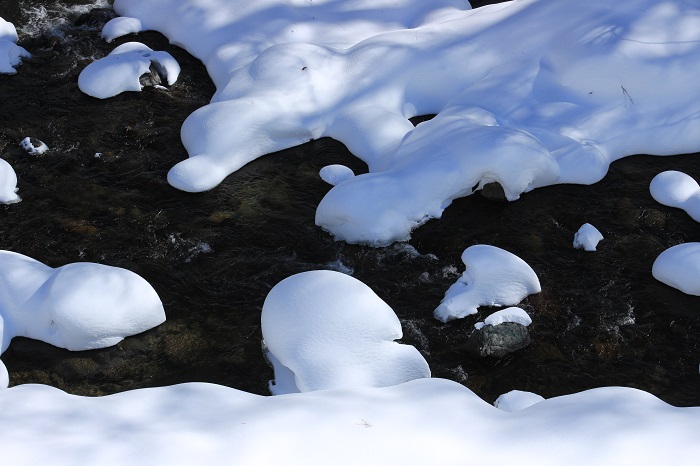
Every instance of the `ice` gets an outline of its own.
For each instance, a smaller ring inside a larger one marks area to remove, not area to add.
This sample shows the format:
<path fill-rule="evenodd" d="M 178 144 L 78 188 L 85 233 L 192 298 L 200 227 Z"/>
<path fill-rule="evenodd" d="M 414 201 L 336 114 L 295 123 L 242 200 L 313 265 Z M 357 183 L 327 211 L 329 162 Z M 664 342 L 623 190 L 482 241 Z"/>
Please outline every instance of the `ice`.
<path fill-rule="evenodd" d="M 621 0 L 611 9 L 607 1 L 525 0 L 470 10 L 466 2 L 448 1 L 419 2 L 404 0 L 399 2 L 262 0 L 257 2 L 182 0 L 115 0 L 115 9 L 130 26 L 123 31 L 154 29 L 203 60 L 217 88 L 211 104 L 194 112 L 182 126 L 182 141 L 191 157 L 172 167 L 167 180 L 178 189 L 193 192 L 211 190 L 231 173 L 262 155 L 325 136 L 339 140 L 368 165 L 370 173 L 352 177 L 332 188 L 319 206 L 315 222 L 342 240 L 379 246 L 408 239 L 412 230 L 432 218 L 439 218 L 452 201 L 497 180 L 510 201 L 535 188 L 558 183 L 592 184 L 602 179 L 612 161 L 636 153 L 667 155 L 700 150 L 697 134 L 700 130 L 700 82 L 694 78 L 700 71 L 700 13 L 692 2 L 673 0 Z M 410 116 L 438 114 L 433 120 L 412 127 Z"/>
<path fill-rule="evenodd" d="M 533 321 L 524 309 L 517 307 L 510 307 L 495 312 L 489 315 L 483 322 L 479 322 L 475 324 L 475 328 L 479 329 L 485 325 L 490 325 L 495 326 L 507 322 L 513 322 L 525 326 L 529 326 Z"/>
<path fill-rule="evenodd" d="M 263 338 L 275 371 L 275 381 L 269 386 L 276 395 L 293 392 L 303 392 L 333 388 L 380 387 L 398 384 L 418 378 L 430 377 L 429 365 L 413 346 L 400 344 L 393 341 L 402 337 L 401 324 L 392 309 L 368 287 L 357 279 L 336 271 L 318 270 L 302 273 L 289 277 L 275 286 L 266 297 L 261 317 Z"/>
<path fill-rule="evenodd" d="M 700 243 L 696 242 L 691 242 L 677 245 L 670 248 L 661 253 L 654 262 L 652 269 L 652 275 L 659 281 L 690 295 L 700 296 Z"/>
<path fill-rule="evenodd" d="M 494 403 L 494 406 L 506 412 L 518 412 L 535 404 L 545 400 L 543 397 L 534 393 L 516 390 L 509 391 L 511 392 L 500 395 Z"/>
<path fill-rule="evenodd" d="M 603 236 L 598 229 L 589 223 L 586 223 L 582 225 L 574 236 L 573 247 L 579 249 L 583 249 L 586 251 L 596 251 L 597 244 L 603 239 Z"/>
<path fill-rule="evenodd" d="M 0 159 L 0 203 L 7 204 L 15 203 L 21 200 L 17 193 L 18 190 L 17 185 L 17 177 L 15 171 L 9 163 L 3 159 Z"/>
<path fill-rule="evenodd" d="M 159 76 L 166 80 L 169 86 L 176 82 L 180 72 L 180 67 L 176 60 L 167 52 L 159 51 L 154 51 L 144 44 L 137 42 L 129 42 L 116 47 L 109 55 L 90 64 L 81 72 L 78 81 L 79 88 L 84 93 L 97 98 L 104 99 L 115 96 L 126 91 L 141 91 L 143 86 L 139 79 L 142 75 L 150 73 L 153 66 Z"/>
<path fill-rule="evenodd" d="M 679 208 L 684 210 L 696 221 L 700 222 L 700 187 L 696 181 L 687 174 L 677 171 L 665 171 L 655 176 L 652 180 L 650 186 L 650 192 L 653 198 L 658 202 L 667 206 Z"/>
<path fill-rule="evenodd" d="M 0 74 L 12 74 L 16 73 L 15 67 L 21 63 L 22 58 L 28 58 L 32 55 L 25 49 L 17 45 L 18 36 L 14 25 L 0 17 Z"/>
<path fill-rule="evenodd" d="M 700 408 L 675 408 L 652 395 L 632 388 L 609 387 L 543 400 L 519 412 L 508 413 L 485 402 L 467 388 L 453 381 L 430 378 L 382 388 L 346 388 L 264 397 L 213 384 L 195 383 L 136 390 L 98 398 L 73 396 L 44 385 L 23 385 L 0 391 L 0 444 L 4 461 L 14 466 L 98 464 L 102 466 L 144 464 L 176 466 L 198 464 L 274 465 L 407 465 L 522 464 L 547 466 L 576 465 L 616 466 L 623 465 L 656 465 L 695 466 L 700 455 Z"/>
<path fill-rule="evenodd" d="M 434 312 L 435 318 L 444 322 L 477 313 L 478 306 L 507 306 L 519 304 L 526 296 L 541 292 L 539 280 L 536 274 L 528 264 L 515 255 L 498 247 L 487 245 L 475 245 L 466 249 L 462 255 L 462 260 L 465 265 L 466 269 L 460 278 L 448 289 L 442 301 Z"/>
<path fill-rule="evenodd" d="M 20 336 L 36 339 L 70 350 L 84 350 L 112 346 L 128 336 L 143 332 L 164 322 L 165 316 L 162 304 L 156 292 L 143 278 L 127 270 L 100 264 L 84 262 L 68 264 L 54 269 L 29 257 L 9 251 L 0 251 L 0 322 L 2 329 L 0 336 L 0 353 L 5 351 L 13 337 Z"/>

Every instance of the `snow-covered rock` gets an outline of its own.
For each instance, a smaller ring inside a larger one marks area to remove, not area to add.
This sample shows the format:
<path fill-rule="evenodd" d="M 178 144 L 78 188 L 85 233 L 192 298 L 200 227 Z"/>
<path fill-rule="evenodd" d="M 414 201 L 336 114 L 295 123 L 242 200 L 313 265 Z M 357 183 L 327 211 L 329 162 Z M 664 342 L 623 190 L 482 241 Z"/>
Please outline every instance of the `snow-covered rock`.
<path fill-rule="evenodd" d="M 149 29 L 160 31 L 204 62 L 217 88 L 211 104 L 194 112 L 183 125 L 182 140 L 191 157 L 174 165 L 167 178 L 174 187 L 187 191 L 207 191 L 245 164 L 265 154 L 325 136 L 339 140 L 369 165 L 370 173 L 353 177 L 331 189 L 319 206 L 316 223 L 344 241 L 383 245 L 408 238 L 412 229 L 441 214 L 451 201 L 496 180 L 511 201 L 531 189 L 556 183 L 594 183 L 603 177 L 612 161 L 634 153 L 671 154 L 698 151 L 700 97 L 700 11 L 695 3 L 678 0 L 620 0 L 613 9 L 605 0 L 522 0 L 470 10 L 466 2 L 449 0 L 427 2 L 346 0 L 304 1 L 279 0 L 204 2 L 197 0 L 115 0 L 114 11 L 127 18 L 107 28 L 106 36 Z M 438 116 L 414 128 L 408 118 L 426 113 Z"/>
<path fill-rule="evenodd" d="M 151 67 L 154 67 L 158 75 L 170 85 L 176 82 L 181 70 L 179 64 L 169 53 L 161 51 L 154 51 L 144 44 L 137 42 L 128 42 L 117 47 L 107 56 L 88 65 L 80 74 L 78 84 L 81 91 L 96 98 L 104 99 L 115 96 L 126 91 L 141 91 L 143 86 L 140 80 L 141 76 L 151 73 Z"/>
<path fill-rule="evenodd" d="M 521 464 L 545 466 L 578 465 L 614 466 L 627 465 L 656 465 L 695 466 L 700 455 L 700 408 L 676 408 L 650 394 L 631 388 L 616 387 L 600 388 L 545 400 L 513 414 L 495 408 L 458 383 L 435 378 L 421 379 L 390 387 L 338 389 L 265 397 L 214 384 L 194 383 L 129 391 L 103 397 L 79 397 L 42 385 L 21 385 L 0 391 L 0 446 L 4 461 L 14 466 L 97 464 L 101 466 L 144 464 L 176 466 L 198 464 L 275 465 L 408 465 Z"/>
<path fill-rule="evenodd" d="M 658 280 L 689 295 L 700 296 L 700 243 L 695 242 L 676 245 L 666 250 L 659 255 L 652 266 L 652 275 Z"/>
<path fill-rule="evenodd" d="M 0 159 L 0 203 L 6 204 L 19 202 L 21 200 L 17 193 L 18 190 L 17 185 L 17 177 L 15 171 L 9 163 L 3 159 Z"/>
<path fill-rule="evenodd" d="M 530 392 L 515 390 L 509 392 L 499 396 L 494 403 L 494 406 L 506 412 L 518 412 L 535 404 L 545 400 L 543 397 L 534 393 Z"/>
<path fill-rule="evenodd" d="M 12 74 L 16 73 L 15 67 L 21 63 L 22 58 L 30 58 L 31 54 L 22 47 L 16 45 L 18 38 L 17 32 L 13 24 L 0 17 L 0 74 Z"/>
<path fill-rule="evenodd" d="M 333 186 L 337 185 L 341 182 L 354 177 L 355 175 L 353 171 L 349 167 L 342 165 L 337 164 L 333 164 L 324 167 L 320 170 L 319 175 L 323 181 Z"/>
<path fill-rule="evenodd" d="M 495 312 L 489 315 L 483 322 L 479 322 L 475 324 L 475 328 L 479 329 L 486 325 L 495 326 L 507 322 L 517 323 L 524 326 L 529 326 L 533 321 L 526 311 L 518 307 L 510 307 Z"/>
<path fill-rule="evenodd" d="M 107 22 L 103 28 L 101 35 L 107 42 L 111 42 L 116 38 L 133 33 L 137 33 L 143 30 L 141 22 L 137 18 L 121 17 L 114 18 Z"/>
<path fill-rule="evenodd" d="M 401 323 L 392 309 L 367 286 L 358 280 L 342 273 L 328 270 L 316 270 L 302 273 L 289 277 L 272 288 L 264 303 L 261 319 L 264 342 L 269 352 L 268 358 L 274 366 L 275 379 L 270 388 L 274 394 L 319 390 L 332 388 L 379 387 L 394 385 L 418 378 L 430 377 L 429 365 L 413 346 L 400 344 L 393 341 L 402 337 Z"/>
<path fill-rule="evenodd" d="M 461 258 L 466 267 L 465 273 L 448 289 L 442 301 L 433 314 L 436 318 L 444 322 L 476 313 L 479 306 L 509 306 L 518 304 L 526 297 L 531 294 L 539 293 L 541 289 L 538 277 L 527 263 L 515 255 L 498 247 L 487 245 L 474 245 L 464 251 Z"/>
<path fill-rule="evenodd" d="M 583 249 L 586 251 L 596 251 L 597 244 L 604 238 L 600 231 L 594 226 L 589 223 L 584 223 L 574 235 L 573 247 L 577 249 Z"/>
<path fill-rule="evenodd" d="M 26 137 L 20 142 L 20 146 L 30 155 L 39 155 L 43 154 L 49 150 L 49 148 L 44 142 L 34 138 Z"/>
<path fill-rule="evenodd" d="M 652 180 L 650 186 L 650 192 L 653 198 L 658 202 L 667 206 L 679 208 L 684 210 L 696 221 L 700 222 L 700 185 L 690 176 L 684 173 L 677 171 L 665 171 L 655 176 Z"/>
<path fill-rule="evenodd" d="M 9 251 L 0 251 L 0 312 L 3 331 L 0 337 L 0 353 L 4 352 L 13 337 L 20 336 L 41 340 L 59 347 L 75 350 L 102 348 L 116 344 L 127 336 L 136 334 L 157 326 L 165 320 L 165 312 L 156 291 L 140 276 L 127 270 L 94 263 L 72 263 L 54 269 L 29 257 Z"/>

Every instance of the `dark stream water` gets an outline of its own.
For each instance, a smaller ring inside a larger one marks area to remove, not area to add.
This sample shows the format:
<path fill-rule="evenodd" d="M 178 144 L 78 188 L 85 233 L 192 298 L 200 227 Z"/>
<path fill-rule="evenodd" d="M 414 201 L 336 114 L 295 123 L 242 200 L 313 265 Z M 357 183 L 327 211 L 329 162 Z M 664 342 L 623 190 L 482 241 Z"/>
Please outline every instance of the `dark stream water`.
<path fill-rule="evenodd" d="M 434 375 L 459 381 L 490 402 L 509 389 L 528 390 L 549 397 L 601 386 L 620 385 L 644 389 L 677 406 L 700 405 L 700 297 L 687 296 L 652 279 L 652 261 L 665 249 L 681 242 L 700 241 L 700 225 L 682 211 L 657 204 L 648 193 L 649 182 L 659 172 L 675 168 L 700 180 L 699 154 L 668 157 L 633 156 L 614 163 L 606 179 L 592 186 L 561 185 L 537 190 L 512 203 L 495 202 L 476 195 L 456 201 L 442 217 L 416 230 L 410 243 L 379 249 L 340 243 L 314 225 L 315 207 L 329 188 L 317 175 L 329 163 L 344 163 L 360 173 L 367 169 L 339 143 L 326 138 L 264 157 L 238 171 L 212 192 L 188 195 L 167 185 L 166 170 L 187 156 L 178 136 L 184 117 L 207 103 L 214 90 L 202 64 L 155 32 L 104 43 L 98 33 L 112 12 L 104 10 L 80 17 L 96 1 L 2 0 L 0 15 L 20 28 L 20 44 L 33 54 L 12 76 L 0 75 L 0 154 L 16 169 L 22 203 L 0 207 L 0 248 L 25 254 L 54 267 L 77 261 L 92 261 L 130 269 L 147 279 L 162 297 L 168 320 L 163 325 L 104 350 L 71 352 L 29 339 L 16 338 L 2 357 L 10 373 L 11 385 L 43 382 L 80 395 L 102 395 L 131 389 L 192 381 L 207 381 L 265 395 L 272 373 L 261 353 L 260 311 L 267 292 L 277 283 L 293 273 L 325 267 L 350 271 L 391 305 L 403 322 L 404 342 L 417 346 L 429 363 Z M 432 310 L 464 268 L 459 256 L 466 247 L 480 243 L 502 247 L 524 259 L 538 274 L 544 291 L 522 303 L 533 319 L 531 346 L 498 360 L 467 355 L 464 345 L 474 323 L 493 311 L 485 308 L 478 316 L 443 324 L 432 318 Z M 182 76 L 169 92 L 150 89 L 101 101 L 82 94 L 77 87 L 78 74 L 87 64 L 132 39 L 172 54 L 182 66 Z M 585 221 L 594 224 L 606 236 L 594 254 L 572 248 L 573 235 Z M 41 156 L 28 156 L 18 144 L 26 135 L 45 141 L 51 149 Z"/>

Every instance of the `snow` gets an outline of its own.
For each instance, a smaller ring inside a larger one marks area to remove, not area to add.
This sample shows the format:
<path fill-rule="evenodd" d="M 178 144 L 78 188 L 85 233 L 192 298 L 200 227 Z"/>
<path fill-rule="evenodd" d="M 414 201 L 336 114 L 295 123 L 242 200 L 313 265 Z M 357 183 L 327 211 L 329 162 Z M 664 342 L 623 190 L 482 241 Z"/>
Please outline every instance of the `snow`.
<path fill-rule="evenodd" d="M 517 323 L 524 326 L 529 326 L 533 321 L 524 309 L 517 307 L 510 307 L 495 312 L 489 315 L 483 322 L 479 322 L 475 324 L 475 328 L 479 329 L 486 325 L 490 325 L 495 326 L 507 322 Z"/>
<path fill-rule="evenodd" d="M 117 47 L 107 56 L 89 64 L 81 73 L 78 80 L 79 89 L 86 94 L 97 98 L 104 99 L 115 96 L 126 91 L 141 91 L 143 87 L 139 79 L 143 75 L 149 73 L 151 65 L 155 67 L 159 75 L 164 76 L 170 86 L 176 82 L 181 70 L 179 64 L 169 53 L 161 51 L 154 51 L 142 43 L 136 42 L 128 42 Z"/>
<path fill-rule="evenodd" d="M 474 464 L 536 464 L 540 465 L 585 464 L 608 466 L 639 464 L 694 466 L 700 453 L 697 433 L 700 428 L 700 408 L 675 408 L 640 390 L 612 386 L 545 400 L 517 413 L 507 413 L 485 402 L 464 386 L 442 379 L 418 379 L 394 387 L 337 389 L 267 397 L 254 395 L 218 385 L 195 383 L 136 390 L 98 398 L 72 396 L 48 386 L 26 385 L 0 390 L 0 445 L 5 460 L 16 466 L 47 464 L 55 465 L 98 464 L 105 466 L 129 464 L 166 464 L 172 466 L 198 464 L 304 464 L 308 465 L 357 464 L 455 465 Z"/>
<path fill-rule="evenodd" d="M 659 281 L 690 295 L 700 296 L 700 258 L 700 243 L 695 242 L 676 245 L 666 250 L 659 255 L 652 266 L 652 275 Z"/>
<path fill-rule="evenodd" d="M 18 38 L 16 30 L 13 24 L 0 17 L 0 74 L 12 74 L 16 73 L 15 67 L 21 63 L 21 59 L 32 57 L 29 52 L 16 44 Z"/>
<path fill-rule="evenodd" d="M 393 341 L 402 337 L 401 325 L 394 311 L 365 284 L 354 278 L 339 272 L 327 270 L 317 270 L 298 274 L 287 278 L 272 288 L 265 301 L 261 318 L 264 343 L 269 351 L 268 356 L 274 367 L 275 380 L 270 386 L 272 393 L 279 394 L 336 388 L 379 387 L 394 385 L 418 378 L 430 377 L 430 370 L 426 361 L 413 346 L 400 344 Z"/>
<path fill-rule="evenodd" d="M 8 162 L 3 159 L 0 159 L 0 203 L 6 204 L 15 203 L 21 201 L 20 197 L 16 194 L 18 190 L 17 185 L 17 176 L 12 166 Z"/>
<path fill-rule="evenodd" d="M 574 236 L 573 247 L 579 249 L 583 249 L 586 251 L 596 251 L 597 244 L 604 238 L 598 229 L 589 223 L 586 223 L 582 225 Z"/>
<path fill-rule="evenodd" d="M 39 140 L 29 137 L 25 137 L 20 143 L 21 147 L 30 155 L 40 155 L 44 153 L 49 149 L 47 145 L 43 142 Z"/>
<path fill-rule="evenodd" d="M 319 175 L 324 181 L 333 186 L 334 186 L 342 182 L 355 176 L 354 172 L 350 168 L 343 165 L 334 164 L 323 167 L 320 171 Z"/>
<path fill-rule="evenodd" d="M 539 280 L 536 274 L 528 264 L 515 255 L 498 247 L 487 245 L 475 245 L 466 249 L 461 257 L 466 269 L 462 275 L 447 291 L 441 303 L 434 311 L 435 318 L 444 322 L 477 313 L 478 306 L 507 306 L 519 304 L 526 296 L 541 292 Z"/>
<path fill-rule="evenodd" d="M 650 186 L 650 192 L 653 198 L 658 202 L 667 206 L 679 208 L 685 211 L 695 220 L 700 222 L 700 187 L 696 181 L 687 174 L 677 171 L 665 171 L 655 176 L 652 180 Z"/>
<path fill-rule="evenodd" d="M 612 161 L 638 152 L 665 155 L 699 151 L 700 82 L 694 78 L 700 70 L 700 12 L 692 2 L 677 0 L 622 0 L 612 9 L 607 1 L 523 0 L 470 10 L 466 2 L 444 0 L 435 2 L 343 0 L 262 0 L 257 2 L 182 0 L 116 0 L 114 8 L 127 25 L 122 32 L 151 29 L 161 32 L 204 62 L 217 88 L 211 103 L 193 113 L 182 126 L 182 141 L 191 157 L 172 167 L 167 180 L 178 189 L 195 192 L 213 189 L 229 174 L 262 155 L 328 135 L 340 141 L 369 165 L 370 173 L 351 178 L 331 189 L 318 207 L 316 223 L 344 241 L 380 246 L 408 238 L 412 230 L 431 218 L 438 218 L 453 199 L 469 195 L 489 182 L 499 181 L 510 201 L 535 188 L 556 183 L 593 184 L 603 177 Z M 438 114 L 434 119 L 414 127 L 407 119 L 422 114 Z M 119 28 L 110 24 L 105 35 L 113 39 Z M 658 82 L 673 82 L 674 86 L 657 86 Z"/>
<path fill-rule="evenodd" d="M 494 406 L 506 412 L 518 412 L 535 404 L 545 400 L 543 397 L 534 393 L 516 390 L 514 390 L 499 396 L 494 403 Z"/>
<path fill-rule="evenodd" d="M 164 309 L 156 292 L 142 277 L 125 269 L 93 263 L 72 263 L 54 269 L 29 257 L 9 251 L 0 251 L 0 322 L 2 329 L 0 336 L 0 353 L 5 351 L 13 337 L 22 336 L 39 340 L 73 351 L 108 347 L 118 343 L 125 337 L 139 333 L 154 327 L 165 321 Z"/>
<path fill-rule="evenodd" d="M 107 42 L 111 42 L 116 38 L 132 33 L 136 33 L 142 30 L 142 25 L 139 19 L 133 18 L 118 17 L 109 21 L 104 27 L 102 31 L 102 36 Z"/>

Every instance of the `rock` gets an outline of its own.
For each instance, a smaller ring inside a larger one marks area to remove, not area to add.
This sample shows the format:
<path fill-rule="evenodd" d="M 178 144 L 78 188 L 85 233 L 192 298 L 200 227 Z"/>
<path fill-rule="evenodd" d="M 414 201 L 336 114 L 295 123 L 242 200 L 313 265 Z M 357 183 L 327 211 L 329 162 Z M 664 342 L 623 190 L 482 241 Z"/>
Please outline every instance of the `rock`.
<path fill-rule="evenodd" d="M 495 326 L 491 325 L 486 325 L 479 329 L 476 329 L 472 332 L 467 341 L 467 350 L 472 353 L 482 357 L 490 356 L 501 357 L 525 347 L 529 345 L 531 341 L 527 327 L 518 323 L 512 322 L 506 322 Z"/>
<path fill-rule="evenodd" d="M 507 201 L 503 187 L 497 182 L 491 182 L 484 185 L 479 192 L 484 198 L 495 201 Z"/>
<path fill-rule="evenodd" d="M 149 73 L 146 73 L 140 76 L 139 80 L 141 85 L 145 87 L 149 87 L 162 86 L 163 79 L 160 74 L 157 66 L 152 62 L 149 68 Z"/>

